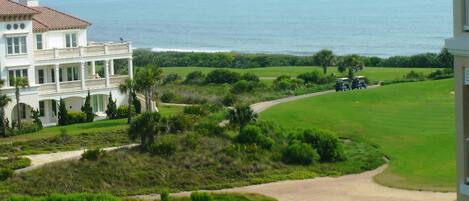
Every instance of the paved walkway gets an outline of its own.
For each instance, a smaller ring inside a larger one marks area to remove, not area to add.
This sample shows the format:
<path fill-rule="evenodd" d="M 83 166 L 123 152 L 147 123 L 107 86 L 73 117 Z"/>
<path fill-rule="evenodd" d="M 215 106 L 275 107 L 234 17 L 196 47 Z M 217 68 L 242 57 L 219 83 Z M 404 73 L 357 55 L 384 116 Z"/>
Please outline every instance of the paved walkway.
<path fill-rule="evenodd" d="M 445 193 L 418 191 L 403 190 L 385 187 L 377 184 L 373 181 L 373 176 L 379 174 L 387 168 L 387 164 L 377 169 L 359 174 L 349 175 L 336 178 L 328 177 L 322 177 L 313 179 L 303 180 L 283 181 L 272 183 L 257 185 L 235 188 L 210 192 L 226 192 L 249 193 L 257 193 L 276 198 L 280 201 L 454 201 L 456 197 L 455 193 Z M 146 200 L 153 200 L 160 197 L 155 194 L 153 195 L 134 196 Z M 188 196 L 191 192 L 174 193 L 174 196 Z"/>

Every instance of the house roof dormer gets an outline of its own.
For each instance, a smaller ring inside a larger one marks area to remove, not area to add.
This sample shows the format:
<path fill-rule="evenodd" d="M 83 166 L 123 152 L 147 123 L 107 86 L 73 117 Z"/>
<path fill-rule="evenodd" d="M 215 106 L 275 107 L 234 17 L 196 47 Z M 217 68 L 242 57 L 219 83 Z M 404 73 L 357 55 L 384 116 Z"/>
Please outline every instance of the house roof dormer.
<path fill-rule="evenodd" d="M 91 23 L 73 16 L 64 13 L 51 8 L 42 6 L 34 7 L 33 8 L 40 13 L 33 15 L 33 28 L 34 32 L 42 32 L 52 30 L 78 29 L 84 29 L 91 25 Z"/>

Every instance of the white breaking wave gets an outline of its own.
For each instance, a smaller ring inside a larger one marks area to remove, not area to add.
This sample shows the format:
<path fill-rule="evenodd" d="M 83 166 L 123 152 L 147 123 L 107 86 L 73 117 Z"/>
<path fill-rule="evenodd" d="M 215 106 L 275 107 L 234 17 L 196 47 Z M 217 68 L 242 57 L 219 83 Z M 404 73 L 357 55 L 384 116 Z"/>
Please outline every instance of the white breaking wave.
<path fill-rule="evenodd" d="M 187 49 L 169 48 L 160 48 L 156 47 L 151 49 L 154 52 L 198 52 L 209 53 L 226 52 L 231 52 L 227 50 L 216 50 L 198 49 Z"/>

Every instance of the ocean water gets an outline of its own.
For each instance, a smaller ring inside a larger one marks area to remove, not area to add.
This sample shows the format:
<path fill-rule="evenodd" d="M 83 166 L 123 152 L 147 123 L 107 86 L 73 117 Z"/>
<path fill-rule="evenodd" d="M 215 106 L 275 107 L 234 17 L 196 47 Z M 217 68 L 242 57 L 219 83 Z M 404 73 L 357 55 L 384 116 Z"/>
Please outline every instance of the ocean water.
<path fill-rule="evenodd" d="M 89 31 L 89 40 L 100 41 L 118 41 L 120 37 L 132 41 L 134 46 L 140 48 L 152 48 L 158 51 L 172 50 L 181 51 L 229 51 L 275 53 L 307 55 L 324 48 L 330 49 L 339 54 L 349 54 L 353 53 L 386 57 L 394 55 L 406 55 L 425 52 L 438 52 L 443 47 L 444 39 L 452 36 L 452 1 L 448 0 L 40 0 L 41 4 L 67 12 L 93 23 Z"/>

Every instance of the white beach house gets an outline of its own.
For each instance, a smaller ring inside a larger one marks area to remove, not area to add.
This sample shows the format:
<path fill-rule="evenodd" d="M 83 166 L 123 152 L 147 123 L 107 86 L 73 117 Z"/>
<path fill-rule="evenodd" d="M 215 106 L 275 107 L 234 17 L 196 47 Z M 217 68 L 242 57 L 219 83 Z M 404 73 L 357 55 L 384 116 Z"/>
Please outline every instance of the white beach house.
<path fill-rule="evenodd" d="M 11 97 L 13 101 L 5 108 L 6 117 L 12 122 L 16 117 L 16 107 L 20 107 L 20 119 L 30 119 L 31 109 L 39 109 L 43 125 L 54 125 L 57 121 L 57 103 L 60 98 L 65 99 L 68 111 L 79 111 L 89 90 L 92 96 L 91 101 L 94 112 L 98 115 L 104 115 L 110 91 L 119 105 L 127 104 L 127 96 L 120 93 L 117 86 L 124 80 L 133 76 L 132 55 L 132 49 L 130 43 L 122 42 L 103 43 L 87 42 L 87 28 L 91 25 L 88 22 L 56 10 L 40 5 L 37 0 L 0 0 L 0 78 L 7 82 L 1 91 Z M 16 106 L 14 90 L 9 80 L 15 77 L 27 77 L 30 86 L 21 90 L 20 104 Z M 120 71 L 129 73 L 122 75 L 117 75 L 114 64 L 118 61 L 126 68 Z M 102 72 L 99 77 L 97 69 Z"/>

